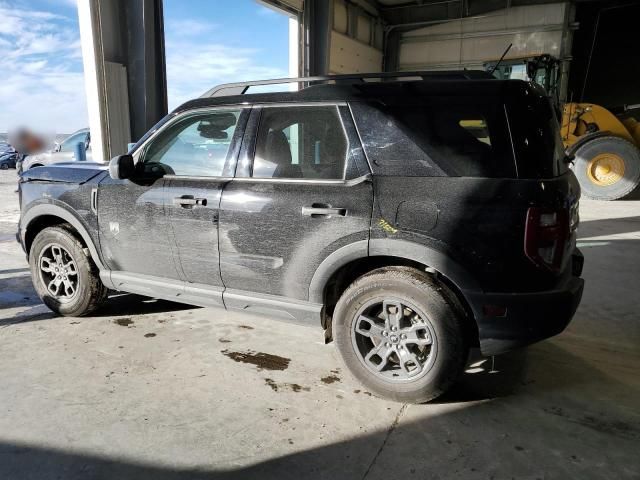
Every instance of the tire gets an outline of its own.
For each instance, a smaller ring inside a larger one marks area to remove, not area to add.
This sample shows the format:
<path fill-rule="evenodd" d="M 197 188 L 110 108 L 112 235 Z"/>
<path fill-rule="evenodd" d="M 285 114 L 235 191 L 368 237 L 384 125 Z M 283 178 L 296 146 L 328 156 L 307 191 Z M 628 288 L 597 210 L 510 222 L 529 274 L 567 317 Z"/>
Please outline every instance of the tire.
<path fill-rule="evenodd" d="M 613 136 L 597 137 L 589 141 L 576 150 L 573 170 L 580 184 L 582 192 L 586 197 L 597 200 L 615 200 L 623 198 L 631 194 L 640 185 L 640 150 L 632 143 L 624 139 Z"/>
<path fill-rule="evenodd" d="M 332 321 L 333 335 L 339 353 L 346 367 L 367 389 L 381 397 L 405 403 L 421 403 L 435 399 L 448 390 L 459 377 L 464 368 L 469 349 L 464 327 L 464 316 L 451 292 L 436 284 L 425 274 L 415 269 L 403 267 L 386 267 L 374 271 L 358 279 L 346 289 L 336 305 Z M 402 315 L 395 314 L 398 301 L 402 306 Z M 402 327 L 393 332 L 393 326 L 398 320 Z M 389 311 L 388 316 L 383 313 L 385 308 Z"/>
<path fill-rule="evenodd" d="M 3 170 L 8 170 L 9 168 L 9 167 L 8 163 L 4 163 L 0 164 L 0 169 Z"/>
<path fill-rule="evenodd" d="M 29 261 L 33 284 L 38 295 L 45 305 L 53 311 L 65 316 L 80 316 L 87 315 L 98 307 L 106 298 L 108 290 L 102 283 L 99 277 L 98 270 L 91 258 L 84 253 L 84 247 L 71 228 L 62 226 L 46 228 L 36 235 L 29 254 Z"/>

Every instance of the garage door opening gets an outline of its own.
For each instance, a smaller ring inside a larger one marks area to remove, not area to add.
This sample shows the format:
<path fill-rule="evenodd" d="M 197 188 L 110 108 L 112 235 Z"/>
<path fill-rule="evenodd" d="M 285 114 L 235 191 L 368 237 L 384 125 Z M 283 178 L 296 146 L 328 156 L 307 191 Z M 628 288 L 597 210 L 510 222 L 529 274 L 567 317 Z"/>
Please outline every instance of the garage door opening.
<path fill-rule="evenodd" d="M 178 0 L 164 0 L 164 24 L 167 78 L 167 96 L 169 111 L 188 100 L 198 97 L 216 84 L 271 78 L 297 76 L 298 65 L 297 44 L 298 21 L 296 17 L 283 10 L 252 0 L 236 0 L 231 7 L 221 7 L 219 3 L 204 1 L 185 2 Z"/>

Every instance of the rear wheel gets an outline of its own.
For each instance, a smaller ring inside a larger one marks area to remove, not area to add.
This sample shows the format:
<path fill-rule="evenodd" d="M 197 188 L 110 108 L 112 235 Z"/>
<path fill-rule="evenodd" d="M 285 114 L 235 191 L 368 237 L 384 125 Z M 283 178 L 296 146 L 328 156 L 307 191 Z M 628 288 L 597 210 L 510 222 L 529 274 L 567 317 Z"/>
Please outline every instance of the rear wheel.
<path fill-rule="evenodd" d="M 599 200 L 614 200 L 623 198 L 632 193 L 640 183 L 640 152 L 637 147 L 627 140 L 613 136 L 594 138 L 577 149 L 575 156 L 574 172 L 581 186 L 582 192 L 589 198 Z"/>
<path fill-rule="evenodd" d="M 43 230 L 35 237 L 29 255 L 29 260 L 33 283 L 37 293 L 45 305 L 55 312 L 67 316 L 80 316 L 85 315 L 96 309 L 103 302 L 107 295 L 107 289 L 100 281 L 97 268 L 91 259 L 84 253 L 82 244 L 69 229 L 62 227 L 51 227 Z"/>
<path fill-rule="evenodd" d="M 0 169 L 4 170 L 8 170 L 9 166 L 7 163 L 3 163 L 1 164 L 0 165 Z"/>
<path fill-rule="evenodd" d="M 456 380 L 462 371 L 468 351 L 463 325 L 463 314 L 458 309 L 449 292 L 434 283 L 426 274 L 414 269 L 389 267 L 377 270 L 358 279 L 346 290 L 336 305 L 333 317 L 333 335 L 339 352 L 346 366 L 357 379 L 368 389 L 379 396 L 402 402 L 419 403 L 435 399 L 447 390 Z"/>

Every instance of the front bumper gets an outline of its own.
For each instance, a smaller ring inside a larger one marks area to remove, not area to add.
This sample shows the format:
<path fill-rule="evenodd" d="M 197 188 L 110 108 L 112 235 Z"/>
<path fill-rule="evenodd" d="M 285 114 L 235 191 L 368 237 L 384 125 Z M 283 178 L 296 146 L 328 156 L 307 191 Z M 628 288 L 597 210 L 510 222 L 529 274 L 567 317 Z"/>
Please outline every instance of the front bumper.
<path fill-rule="evenodd" d="M 483 355 L 487 356 L 500 354 L 557 335 L 566 328 L 576 311 L 582 296 L 585 280 L 576 276 L 572 276 L 554 290 L 531 293 L 469 293 L 467 298 L 474 312 L 478 324 L 480 347 Z M 487 314 L 487 306 L 505 307 L 504 315 L 498 316 Z"/>

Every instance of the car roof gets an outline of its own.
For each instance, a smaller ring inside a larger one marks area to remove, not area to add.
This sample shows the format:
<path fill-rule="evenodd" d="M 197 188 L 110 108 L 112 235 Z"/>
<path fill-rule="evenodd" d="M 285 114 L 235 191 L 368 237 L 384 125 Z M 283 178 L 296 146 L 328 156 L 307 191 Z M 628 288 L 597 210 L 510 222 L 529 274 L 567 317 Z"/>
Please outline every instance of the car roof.
<path fill-rule="evenodd" d="M 209 107 L 230 105 L 277 104 L 315 102 L 333 102 L 376 101 L 385 103 L 390 100 L 397 101 L 407 100 L 412 101 L 423 96 L 465 96 L 469 95 L 486 96 L 502 96 L 508 90 L 528 88 L 528 83 L 521 80 L 477 79 L 461 79 L 457 80 L 445 79 L 428 79 L 424 80 L 381 82 L 361 82 L 350 84 L 325 84 L 315 85 L 296 91 L 274 92 L 199 98 L 186 102 L 177 108 L 173 113 L 178 113 L 186 110 Z"/>

